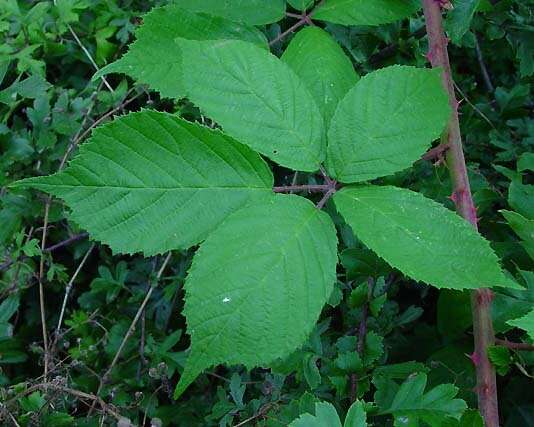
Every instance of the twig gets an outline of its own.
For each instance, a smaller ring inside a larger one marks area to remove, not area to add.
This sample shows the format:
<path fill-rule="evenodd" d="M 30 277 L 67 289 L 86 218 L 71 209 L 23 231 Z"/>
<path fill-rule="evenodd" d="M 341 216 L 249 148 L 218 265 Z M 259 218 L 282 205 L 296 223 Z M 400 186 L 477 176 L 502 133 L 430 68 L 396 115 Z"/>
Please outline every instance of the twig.
<path fill-rule="evenodd" d="M 3 404 L 7 407 L 11 404 L 19 401 L 21 397 L 28 395 L 37 390 L 43 389 L 46 390 L 51 389 L 61 391 L 65 393 L 70 394 L 79 398 L 92 400 L 94 403 L 98 403 L 104 412 L 106 412 L 118 420 L 122 418 L 120 414 L 114 410 L 99 397 L 98 396 L 60 385 L 53 382 L 45 382 L 31 386 L 8 401 Z"/>
<path fill-rule="evenodd" d="M 360 357 L 364 355 L 366 339 L 367 331 L 367 325 L 369 306 L 369 302 L 371 298 L 374 285 L 374 281 L 372 277 L 369 277 L 367 283 L 368 288 L 367 297 L 366 301 L 362 308 L 362 318 L 359 325 L 358 331 L 357 348 L 356 350 Z M 357 398 L 357 384 L 358 378 L 354 372 L 351 376 L 351 401 L 354 402 Z"/>
<path fill-rule="evenodd" d="M 45 258 L 44 251 L 46 244 L 47 229 L 51 199 L 49 196 L 45 202 L 44 223 L 42 232 L 41 249 L 41 255 L 39 265 L 38 284 L 39 282 L 39 295 L 40 313 L 42 330 L 44 354 L 44 381 L 46 382 L 49 368 L 48 347 L 48 339 L 46 321 L 44 291 L 43 281 L 44 277 L 44 268 Z"/>
<path fill-rule="evenodd" d="M 63 241 L 53 245 L 46 248 L 45 247 L 45 252 L 51 252 L 68 245 L 76 241 L 86 238 L 89 234 L 87 232 L 83 232 L 75 235 Z"/>
<path fill-rule="evenodd" d="M 101 392 L 103 386 L 106 382 L 113 369 L 117 363 L 126 344 L 135 329 L 135 327 L 145 308 L 161 276 L 171 257 L 172 253 L 169 252 L 157 274 L 155 283 L 151 284 L 150 285 L 144 299 L 141 304 L 124 337 L 109 367 L 106 371 L 101 380 L 98 388 L 97 395 Z"/>
<path fill-rule="evenodd" d="M 271 41 L 269 42 L 269 46 L 273 45 L 284 38 L 289 34 L 295 31 L 299 28 L 307 23 L 307 22 L 306 18 L 302 17 L 300 17 L 302 18 L 285 31 L 281 33 L 275 38 Z"/>
<path fill-rule="evenodd" d="M 321 200 L 317 203 L 316 208 L 320 210 L 321 209 L 322 209 L 327 202 L 336 191 L 337 191 L 335 187 L 331 187 L 324 195 Z"/>
<path fill-rule="evenodd" d="M 483 79 L 487 89 L 492 95 L 495 90 L 486 66 L 484 60 L 482 52 L 477 34 L 476 33 L 474 37 L 475 45 L 475 49 L 477 58 L 482 74 Z"/>
<path fill-rule="evenodd" d="M 506 347 L 513 350 L 526 351 L 534 351 L 534 344 L 524 343 L 518 343 L 509 341 L 506 339 L 500 339 L 496 338 L 495 341 L 496 344 L 499 345 Z"/>
<path fill-rule="evenodd" d="M 314 13 L 321 7 L 325 0 L 322 0 L 314 9 L 307 14 L 303 13 L 302 15 L 292 14 L 290 13 L 285 15 L 296 18 L 301 18 L 297 22 L 285 31 L 278 35 L 276 38 L 269 42 L 269 46 L 273 45 L 284 38 L 289 34 L 295 31 L 302 26 L 306 24 L 314 25 L 311 19 Z"/>
<path fill-rule="evenodd" d="M 80 141 L 84 139 L 92 130 L 94 128 L 100 124 L 109 117 L 113 114 L 122 109 L 139 97 L 144 93 L 140 92 L 131 98 L 125 101 L 118 106 L 108 112 L 101 117 L 97 120 L 77 138 L 74 142 L 75 142 L 74 147 Z"/>
<path fill-rule="evenodd" d="M 442 77 L 444 86 L 448 94 L 452 112 L 449 122 L 446 136 L 450 148 L 447 152 L 447 162 L 453 184 L 454 191 L 452 196 L 459 214 L 468 221 L 477 229 L 477 223 L 476 212 L 471 193 L 463 150 L 457 109 L 458 105 L 455 95 L 451 69 L 447 49 L 447 40 L 443 28 L 440 4 L 434 0 L 423 0 L 423 6 L 429 43 L 428 57 L 433 67 L 443 67 Z M 485 427 L 499 427 L 498 405 L 495 370 L 488 357 L 487 348 L 495 343 L 491 312 L 492 291 L 488 289 L 479 289 L 471 292 L 471 304 L 473 316 L 474 345 L 475 349 L 472 358 L 477 374 L 477 391 L 479 409 L 484 421 Z"/>
<path fill-rule="evenodd" d="M 98 66 L 87 49 L 83 44 L 79 38 L 70 25 L 71 24 L 67 24 L 67 26 L 70 32 L 79 46 L 82 50 L 92 65 L 95 69 L 95 71 L 99 71 L 99 67 Z M 114 93 L 114 90 L 107 81 L 105 77 L 106 76 L 101 76 L 101 78 L 104 84 L 108 89 L 110 92 Z"/>
<path fill-rule="evenodd" d="M 383 60 L 391 56 L 396 52 L 399 47 L 399 43 L 392 43 L 377 52 L 369 57 L 368 62 L 370 65 L 374 65 Z M 426 29 L 423 26 L 408 37 L 414 37 L 418 39 L 426 34 Z"/>
<path fill-rule="evenodd" d="M 429 161 L 442 158 L 446 152 L 449 148 L 449 146 L 447 143 L 443 144 L 443 143 L 427 151 L 421 158 L 421 159 Z"/>
<path fill-rule="evenodd" d="M 95 246 L 93 243 L 84 256 L 81 261 L 67 285 L 65 292 L 61 310 L 56 330 L 56 335 L 55 333 L 56 339 L 59 335 L 59 332 L 61 327 L 65 311 L 68 298 L 74 282 L 84 265 Z"/>

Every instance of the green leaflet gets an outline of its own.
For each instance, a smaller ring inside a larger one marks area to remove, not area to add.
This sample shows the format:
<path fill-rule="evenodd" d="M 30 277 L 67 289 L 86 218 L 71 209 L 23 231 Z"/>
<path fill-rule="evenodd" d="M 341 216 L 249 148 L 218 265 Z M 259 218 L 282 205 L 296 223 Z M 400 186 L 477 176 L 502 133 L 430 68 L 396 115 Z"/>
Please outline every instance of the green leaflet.
<path fill-rule="evenodd" d="M 345 183 L 364 181 L 395 173 L 408 167 L 419 158 L 430 146 L 432 141 L 440 135 L 448 120 L 450 112 L 447 96 L 441 85 L 439 69 L 423 69 L 407 66 L 391 66 L 371 73 L 362 78 L 348 93 L 338 106 L 328 131 L 328 141 L 327 168 L 331 175 Z"/>
<path fill-rule="evenodd" d="M 405 381 L 393 395 L 392 390 L 384 390 L 385 387 L 391 388 L 395 383 L 390 381 L 386 382 L 378 381 L 374 383 L 377 388 L 375 399 L 380 408 L 380 414 L 393 414 L 398 422 L 404 419 L 404 423 L 399 423 L 394 425 L 418 426 L 418 421 L 423 421 L 431 426 L 439 426 L 448 418 L 460 419 L 467 406 L 463 400 L 454 398 L 458 392 L 458 388 L 451 384 L 441 384 L 425 393 L 427 375 L 423 373 L 418 373 Z"/>
<path fill-rule="evenodd" d="M 304 84 L 286 64 L 268 52 L 249 43 L 238 41 L 206 41 L 202 42 L 182 40 L 181 44 L 185 59 L 184 66 L 188 71 L 184 76 L 188 97 L 210 117 L 220 124 L 226 133 L 283 166 L 302 171 L 317 171 L 324 157 L 325 149 L 323 122 L 318 108 Z"/>
<path fill-rule="evenodd" d="M 518 213 L 512 211 L 500 210 L 501 214 L 503 215 L 510 226 L 514 231 L 522 240 L 520 243 L 528 254 L 534 260 L 534 219 L 528 219 L 524 217 Z"/>
<path fill-rule="evenodd" d="M 468 31 L 475 12 L 480 4 L 480 0 L 456 0 L 454 3 L 454 7 L 447 15 L 445 26 L 448 34 L 452 42 L 459 45 L 464 34 Z"/>
<path fill-rule="evenodd" d="M 334 195 L 336 207 L 361 241 L 394 267 L 413 279 L 426 282 L 439 288 L 451 288 L 458 289 L 500 286 L 505 287 L 518 287 L 503 275 L 497 257 L 486 240 L 475 231 L 473 227 L 452 211 L 416 192 L 391 186 L 361 186 L 344 188 Z"/>
<path fill-rule="evenodd" d="M 344 25 L 369 25 L 374 26 L 393 22 L 411 15 L 420 9 L 420 0 L 326 0 L 313 16 L 316 19 Z"/>
<path fill-rule="evenodd" d="M 124 73 L 160 92 L 163 97 L 180 98 L 185 96 L 182 80 L 182 51 L 176 39 L 180 38 L 196 40 L 235 39 L 245 40 L 262 47 L 267 47 L 266 37 L 256 28 L 229 21 L 219 17 L 215 17 L 203 14 L 196 14 L 178 7 L 174 3 L 163 7 L 155 8 L 143 17 L 143 24 L 136 32 L 136 41 L 130 45 L 128 52 L 118 60 L 108 65 L 95 74 L 94 79 L 110 73 Z"/>
<path fill-rule="evenodd" d="M 223 17 L 232 21 L 241 22 L 252 25 L 261 25 L 276 22 L 285 17 L 285 0 L 173 0 L 177 5 L 194 12 L 203 12 L 211 15 Z"/>
<path fill-rule="evenodd" d="M 248 367 L 264 366 L 291 353 L 304 343 L 314 326 L 323 306 L 330 296 L 336 279 L 337 239 L 334 226 L 329 216 L 319 210 L 309 201 L 298 196 L 286 195 L 274 195 L 268 200 L 249 205 L 229 216 L 205 241 L 195 255 L 185 286 L 186 292 L 185 314 L 191 341 L 191 350 L 186 367 L 175 392 L 176 399 L 203 369 L 220 363 L 243 364 Z"/>
<path fill-rule="evenodd" d="M 302 415 L 296 420 L 291 423 L 288 427 L 342 427 L 339 417 L 335 408 L 333 405 L 327 402 L 319 402 L 315 404 L 315 415 L 313 415 L 306 413 Z"/>
<path fill-rule="evenodd" d="M 359 77 L 355 71 L 351 61 L 345 54 L 343 50 L 333 38 L 325 31 L 317 27 L 308 27 L 298 32 L 290 43 L 282 56 L 282 60 L 286 62 L 301 79 L 310 91 L 323 115 L 327 127 L 339 102 L 356 83 Z"/>
<path fill-rule="evenodd" d="M 512 326 L 525 330 L 532 340 L 534 340 L 534 309 L 521 318 L 510 320 L 507 323 Z"/>
<path fill-rule="evenodd" d="M 19 187 L 34 187 L 62 198 L 72 210 L 71 218 L 90 233 L 91 237 L 107 244 L 116 252 L 131 253 L 141 251 L 147 256 L 175 249 L 186 248 L 203 240 L 229 214 L 251 201 L 267 197 L 271 192 L 273 177 L 265 162 L 254 152 L 221 133 L 183 120 L 166 113 L 143 111 L 127 115 L 97 129 L 89 142 L 81 146 L 79 154 L 63 172 L 50 176 L 25 179 L 14 184 Z"/>
<path fill-rule="evenodd" d="M 342 427 L 340 419 L 334 406 L 327 402 L 317 402 L 315 405 L 315 416 L 308 413 L 304 414 L 290 424 L 289 427 Z M 367 427 L 366 414 L 363 403 L 362 401 L 356 400 L 349 409 L 343 427 Z"/>

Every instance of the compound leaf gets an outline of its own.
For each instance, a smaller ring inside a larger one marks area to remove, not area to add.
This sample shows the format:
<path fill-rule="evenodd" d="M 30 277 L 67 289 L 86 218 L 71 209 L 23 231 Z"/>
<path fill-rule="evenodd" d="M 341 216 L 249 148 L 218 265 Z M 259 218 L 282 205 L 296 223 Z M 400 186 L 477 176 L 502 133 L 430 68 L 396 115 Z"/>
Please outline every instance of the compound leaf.
<path fill-rule="evenodd" d="M 142 251 L 146 256 L 174 249 L 185 248 L 200 242 L 227 216 L 252 200 L 267 197 L 271 193 L 273 177 L 265 162 L 254 152 L 221 133 L 183 120 L 170 114 L 150 111 L 143 111 L 124 116 L 97 129 L 89 142 L 81 146 L 79 154 L 64 171 L 50 176 L 25 179 L 13 185 L 37 188 L 62 198 L 72 210 L 72 220 L 88 231 L 93 238 L 109 245 L 114 251 L 128 253 Z"/>
<path fill-rule="evenodd" d="M 226 133 L 282 165 L 296 170 L 309 171 L 316 171 L 324 157 L 325 146 L 323 124 L 320 112 L 311 95 L 303 83 L 285 63 L 268 52 L 249 43 L 234 40 L 222 41 L 194 41 L 182 40 L 181 45 L 187 62 L 183 66 L 188 70 L 184 76 L 189 98 L 209 116 L 221 125 Z"/>
<path fill-rule="evenodd" d="M 447 96 L 442 87 L 439 69 L 423 69 L 407 66 L 391 66 L 371 73 L 362 78 L 348 93 L 338 106 L 331 123 L 328 134 L 327 170 L 341 182 L 355 182 L 364 181 L 395 173 L 408 167 L 419 158 L 430 146 L 431 142 L 439 136 L 447 123 L 450 112 Z"/>
<path fill-rule="evenodd" d="M 390 264 L 411 278 L 442 288 L 466 289 L 497 286 L 510 287 L 518 287 L 504 276 L 497 257 L 486 240 L 476 232 L 472 226 L 452 211 L 416 192 L 391 186 L 361 186 L 359 187 L 346 187 L 335 194 L 334 200 L 338 210 L 360 240 Z"/>
<path fill-rule="evenodd" d="M 345 54 L 343 50 L 335 40 L 325 31 L 317 27 L 308 27 L 297 33 L 290 43 L 282 56 L 282 60 L 286 62 L 301 79 L 310 91 L 322 113 L 327 127 L 339 102 L 356 83 L 360 77 L 355 71 L 351 61 Z"/>
<path fill-rule="evenodd" d="M 185 96 L 182 78 L 182 51 L 176 38 L 182 38 L 196 40 L 239 39 L 248 41 L 262 47 L 267 47 L 266 39 L 260 31 L 253 27 L 237 23 L 218 17 L 194 13 L 172 4 L 164 7 L 156 8 L 143 17 L 143 23 L 136 32 L 136 41 L 130 45 L 128 52 L 118 60 L 108 65 L 95 74 L 94 79 L 110 73 L 125 73 L 141 83 L 148 84 L 151 88 L 160 92 L 163 97 L 180 98 Z"/>
<path fill-rule="evenodd" d="M 420 0 L 326 0 L 323 5 L 319 7 L 312 17 L 316 19 L 344 25 L 367 25 L 374 26 L 393 22 L 409 16 L 413 14 L 420 9 Z"/>
<path fill-rule="evenodd" d="M 252 25 L 261 25 L 276 22 L 284 17 L 286 7 L 285 0 L 203 0 L 173 0 L 177 5 L 194 12 L 204 12 L 204 13 L 225 18 L 233 21 L 246 23 Z"/>
<path fill-rule="evenodd" d="M 191 350 L 185 370 L 175 391 L 175 397 L 180 396 L 188 385 L 206 368 L 220 363 L 243 364 L 247 367 L 264 366 L 291 353 L 304 343 L 313 328 L 324 305 L 330 296 L 336 278 L 337 240 L 335 229 L 329 216 L 319 210 L 309 201 L 298 196 L 286 195 L 274 195 L 268 200 L 249 205 L 230 216 L 205 240 L 196 254 L 185 285 L 186 293 L 185 314 L 191 339 Z"/>
<path fill-rule="evenodd" d="M 454 398 L 458 392 L 458 388 L 451 384 L 441 384 L 426 392 L 425 391 L 427 383 L 427 375 L 422 372 L 410 377 L 401 385 L 391 401 L 382 398 L 389 395 L 379 388 L 388 383 L 382 382 L 376 382 L 377 394 L 375 394 L 375 398 L 380 408 L 380 414 L 393 414 L 399 426 L 403 420 L 402 425 L 419 425 L 417 421 L 423 421 L 432 426 L 436 426 L 440 425 L 448 418 L 460 419 L 467 406 L 463 400 Z"/>

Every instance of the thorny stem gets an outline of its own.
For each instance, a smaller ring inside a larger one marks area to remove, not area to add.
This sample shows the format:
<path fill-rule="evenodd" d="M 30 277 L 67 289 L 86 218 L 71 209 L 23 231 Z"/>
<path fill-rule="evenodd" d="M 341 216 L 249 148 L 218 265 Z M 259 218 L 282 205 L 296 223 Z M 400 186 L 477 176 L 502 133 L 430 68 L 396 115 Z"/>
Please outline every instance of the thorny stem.
<path fill-rule="evenodd" d="M 423 6 L 429 43 L 428 57 L 433 67 L 443 67 L 442 81 L 449 96 L 449 101 L 452 111 L 445 137 L 449 146 L 446 158 L 454 188 L 452 198 L 460 215 L 468 221 L 477 229 L 476 211 L 471 194 L 463 150 L 458 117 L 458 105 L 455 95 L 451 69 L 447 49 L 447 39 L 443 29 L 441 9 L 439 0 L 423 0 Z M 488 289 L 479 289 L 472 292 L 471 301 L 473 320 L 474 344 L 475 351 L 471 357 L 476 369 L 477 381 L 477 392 L 479 408 L 486 427 L 499 427 L 498 405 L 495 370 L 488 358 L 487 348 L 495 343 L 491 314 L 492 291 Z"/>

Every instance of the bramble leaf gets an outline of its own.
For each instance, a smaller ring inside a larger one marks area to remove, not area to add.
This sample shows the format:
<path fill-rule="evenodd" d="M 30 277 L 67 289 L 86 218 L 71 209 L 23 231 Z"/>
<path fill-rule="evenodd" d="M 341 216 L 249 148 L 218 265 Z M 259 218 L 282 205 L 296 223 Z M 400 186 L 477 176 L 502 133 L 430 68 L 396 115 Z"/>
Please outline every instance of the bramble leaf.
<path fill-rule="evenodd" d="M 460 289 L 498 286 L 507 287 L 519 287 L 504 276 L 497 257 L 486 240 L 475 231 L 472 226 L 452 211 L 416 192 L 391 186 L 370 186 L 346 187 L 335 194 L 334 199 L 336 207 L 359 239 L 391 265 L 413 279 L 425 282 L 439 288 L 449 288 Z"/>
<path fill-rule="evenodd" d="M 286 195 L 273 195 L 269 200 L 249 205 L 230 216 L 206 239 L 196 254 L 186 282 L 186 301 L 184 310 L 191 339 L 191 350 L 186 367 L 175 392 L 176 399 L 203 369 L 220 363 L 243 364 L 248 368 L 268 365 L 278 358 L 287 356 L 303 344 L 311 332 L 324 305 L 330 296 L 336 279 L 337 239 L 333 223 L 328 215 L 315 208 L 311 202 L 298 196 Z"/>
<path fill-rule="evenodd" d="M 235 39 L 245 40 L 267 49 L 267 43 L 264 35 L 256 28 L 233 22 L 219 17 L 215 17 L 204 14 L 196 14 L 178 7 L 174 3 L 163 7 L 155 8 L 143 17 L 143 23 L 136 32 L 136 41 L 130 45 L 128 52 L 118 60 L 104 67 L 94 75 L 93 80 L 109 73 L 125 73 L 141 83 L 148 84 L 151 88 L 160 92 L 163 97 L 180 98 L 185 96 L 182 80 L 182 51 L 176 38 L 198 40 Z"/>
<path fill-rule="evenodd" d="M 395 173 L 408 167 L 419 158 L 430 146 L 432 141 L 440 136 L 448 120 L 450 112 L 447 96 L 442 88 L 439 69 L 424 69 L 407 66 L 391 66 L 371 73 L 362 78 L 348 93 L 338 106 L 328 131 L 328 139 L 327 168 L 331 175 L 345 183 L 364 181 Z"/>
<path fill-rule="evenodd" d="M 374 26 L 393 22 L 409 16 L 413 14 L 420 9 L 420 4 L 419 0 L 326 0 L 323 5 L 319 7 L 313 16 L 314 19 L 345 25 L 365 25 Z"/>
<path fill-rule="evenodd" d="M 174 0 L 175 4 L 185 9 L 195 12 L 201 12 L 215 16 L 223 17 L 232 21 L 241 22 L 252 25 L 261 25 L 276 22 L 282 19 L 285 15 L 285 0 L 221 0 Z"/>
<path fill-rule="evenodd" d="M 50 176 L 30 178 L 17 182 L 13 186 L 37 188 L 62 198 L 72 210 L 72 220 L 88 231 L 92 238 L 106 243 L 116 252 L 131 253 L 141 251 L 147 256 L 170 250 L 189 247 L 200 242 L 231 213 L 251 201 L 267 197 L 271 193 L 273 177 L 265 162 L 254 152 L 221 133 L 181 119 L 169 114 L 150 111 L 143 111 L 124 116 L 95 130 L 90 141 L 82 145 L 79 154 L 64 171 Z"/>
<path fill-rule="evenodd" d="M 358 81 L 359 77 L 355 71 L 351 61 L 345 54 L 343 50 L 333 38 L 325 31 L 317 27 L 308 27 L 297 33 L 290 43 L 282 56 L 282 60 L 286 62 L 301 79 L 310 91 L 323 115 L 327 127 L 339 102 L 354 85 Z"/>
<path fill-rule="evenodd" d="M 249 43 L 234 40 L 230 41 L 206 41 L 202 42 L 182 40 L 181 44 L 184 54 L 184 67 L 187 68 L 184 78 L 189 98 L 209 116 L 221 125 L 226 133 L 283 166 L 302 171 L 317 171 L 325 153 L 325 145 L 323 123 L 320 112 L 310 93 L 303 83 L 287 65 L 272 54 Z"/>
<path fill-rule="evenodd" d="M 389 383 L 385 382 L 376 382 L 377 391 L 375 395 L 375 399 L 380 408 L 380 414 L 392 414 L 395 418 L 398 425 L 419 425 L 417 421 L 423 421 L 432 426 L 438 426 L 449 418 L 460 419 L 463 413 L 468 408 L 464 400 L 454 398 L 458 392 L 458 388 L 451 384 L 441 384 L 426 392 L 425 391 L 427 383 L 427 375 L 423 373 L 420 373 L 408 378 L 398 389 L 394 396 L 390 393 L 385 393 L 381 388 Z"/>

